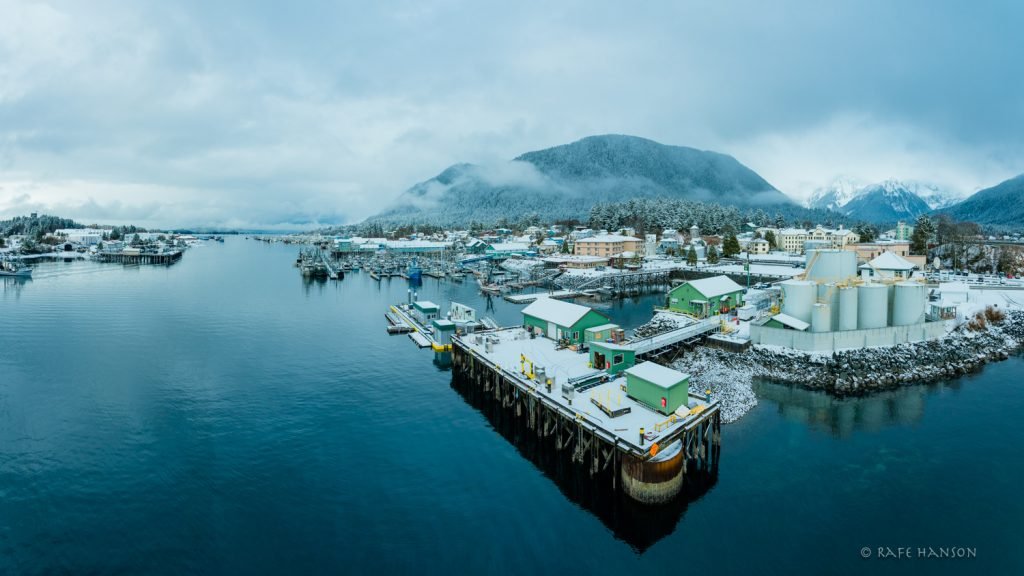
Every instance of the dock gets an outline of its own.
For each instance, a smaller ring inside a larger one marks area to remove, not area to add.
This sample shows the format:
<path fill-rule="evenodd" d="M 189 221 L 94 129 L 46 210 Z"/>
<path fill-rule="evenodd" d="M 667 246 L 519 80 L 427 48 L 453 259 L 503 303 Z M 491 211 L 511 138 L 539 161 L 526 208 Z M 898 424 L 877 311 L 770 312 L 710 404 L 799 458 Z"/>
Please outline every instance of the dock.
<path fill-rule="evenodd" d="M 532 337 L 524 328 L 516 327 L 452 337 L 452 362 L 454 377 L 462 386 L 482 395 L 495 410 L 504 410 L 505 417 L 514 419 L 516 428 L 539 440 L 553 440 L 554 450 L 581 467 L 592 480 L 600 476 L 609 479 L 614 490 L 620 490 L 635 500 L 650 504 L 670 502 L 678 495 L 689 472 L 717 470 L 721 419 L 719 402 L 700 392 L 690 391 L 688 404 L 670 415 L 662 414 L 625 394 L 625 378 L 595 370 L 588 365 L 588 356 L 567 348 L 560 348 L 556 342 L 542 337 Z M 543 368 L 528 364 L 526 359 L 544 363 Z"/>
<path fill-rule="evenodd" d="M 507 294 L 503 296 L 505 300 L 515 304 L 528 304 L 533 302 L 542 297 L 546 297 L 558 299 L 569 299 L 591 294 L 591 291 L 571 290 L 560 290 L 551 292 L 541 292 L 529 294 Z"/>
<path fill-rule="evenodd" d="M 172 264 L 180 260 L 183 254 L 182 249 L 168 252 L 113 252 L 101 251 L 96 254 L 96 260 L 100 262 L 111 263 L 157 265 L 167 265 Z"/>

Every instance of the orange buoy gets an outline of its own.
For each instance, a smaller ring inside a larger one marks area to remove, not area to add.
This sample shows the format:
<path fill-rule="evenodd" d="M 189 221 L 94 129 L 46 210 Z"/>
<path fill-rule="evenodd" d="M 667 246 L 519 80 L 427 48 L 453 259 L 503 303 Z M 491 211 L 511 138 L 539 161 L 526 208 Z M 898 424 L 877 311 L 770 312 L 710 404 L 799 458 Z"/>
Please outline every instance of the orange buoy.
<path fill-rule="evenodd" d="M 652 444 L 650 450 L 650 454 L 652 457 L 656 455 L 659 449 L 659 447 L 657 443 L 653 443 L 655 444 Z"/>

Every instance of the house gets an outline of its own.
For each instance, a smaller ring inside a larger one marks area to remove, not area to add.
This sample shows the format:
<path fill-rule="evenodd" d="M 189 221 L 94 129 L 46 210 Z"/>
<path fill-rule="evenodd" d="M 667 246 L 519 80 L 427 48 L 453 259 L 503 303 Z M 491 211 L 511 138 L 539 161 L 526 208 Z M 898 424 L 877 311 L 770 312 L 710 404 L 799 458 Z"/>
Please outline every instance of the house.
<path fill-rule="evenodd" d="M 725 313 L 742 304 L 743 288 L 738 284 L 726 276 L 717 276 L 703 279 L 687 281 L 672 289 L 669 293 L 669 309 L 673 311 L 682 312 L 703 318 L 720 313 Z"/>
<path fill-rule="evenodd" d="M 626 391 L 628 396 L 654 410 L 666 415 L 673 413 L 682 406 L 688 406 L 689 388 L 689 375 L 648 361 L 634 366 L 625 370 L 627 382 Z"/>
<path fill-rule="evenodd" d="M 868 271 L 869 275 L 878 278 L 910 278 L 916 266 L 911 262 L 891 252 L 885 252 L 859 267 L 863 271 Z"/>
<path fill-rule="evenodd" d="M 768 254 L 770 246 L 768 241 L 762 238 L 758 238 L 751 241 L 748 245 L 748 251 L 750 254 L 759 255 Z"/>
<path fill-rule="evenodd" d="M 523 325 L 527 329 L 556 341 L 566 340 L 571 344 L 583 344 L 584 331 L 588 328 L 609 324 L 609 318 L 603 314 L 585 306 L 545 297 L 541 297 L 523 309 Z"/>
<path fill-rule="evenodd" d="M 485 253 L 490 256 L 499 258 L 513 256 L 522 256 L 529 255 L 532 251 L 530 243 L 516 242 L 504 242 L 500 243 L 493 243 L 488 246 Z"/>
<path fill-rule="evenodd" d="M 430 321 L 439 317 L 439 306 L 433 302 L 427 301 L 417 301 L 413 303 L 413 315 L 420 323 L 426 325 L 430 323 Z"/>

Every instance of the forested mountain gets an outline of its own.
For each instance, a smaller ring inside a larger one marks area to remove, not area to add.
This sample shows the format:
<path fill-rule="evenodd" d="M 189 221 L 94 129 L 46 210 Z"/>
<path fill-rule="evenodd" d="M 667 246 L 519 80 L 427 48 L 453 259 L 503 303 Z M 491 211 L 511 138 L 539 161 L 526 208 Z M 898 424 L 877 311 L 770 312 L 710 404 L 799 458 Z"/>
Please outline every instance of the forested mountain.
<path fill-rule="evenodd" d="M 947 214 L 955 220 L 974 222 L 983 226 L 1003 228 L 1018 230 L 1024 228 L 1024 173 L 992 187 L 978 191 L 966 200 L 940 211 L 939 214 Z"/>
<path fill-rule="evenodd" d="M 614 135 L 588 137 L 573 143 L 524 154 L 501 166 L 454 165 L 430 180 L 417 184 L 401 195 L 395 207 L 369 219 L 368 223 L 395 225 L 415 223 L 448 226 L 464 226 L 474 222 L 492 224 L 500 219 L 516 221 L 532 214 L 540 215 L 545 220 L 573 219 L 586 220 L 593 206 L 601 202 L 616 202 L 633 198 L 660 198 L 712 202 L 743 208 L 764 208 L 795 207 L 794 203 L 757 174 L 730 156 L 678 146 L 669 146 L 638 137 Z"/>

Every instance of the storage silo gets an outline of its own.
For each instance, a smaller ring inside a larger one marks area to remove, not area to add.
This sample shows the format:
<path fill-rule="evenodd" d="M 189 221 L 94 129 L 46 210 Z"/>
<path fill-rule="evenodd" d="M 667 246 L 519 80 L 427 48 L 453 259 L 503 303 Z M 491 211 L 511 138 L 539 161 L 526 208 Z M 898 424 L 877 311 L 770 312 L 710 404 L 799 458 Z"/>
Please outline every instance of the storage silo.
<path fill-rule="evenodd" d="M 887 326 L 888 312 L 888 286 L 880 284 L 865 284 L 857 287 L 857 329 L 864 329 L 883 328 Z"/>
<path fill-rule="evenodd" d="M 814 281 L 788 280 L 780 283 L 783 293 L 783 303 L 782 312 L 788 315 L 809 323 L 811 320 L 811 310 L 816 298 L 817 290 L 817 285 Z"/>
<path fill-rule="evenodd" d="M 915 324 L 923 322 L 925 314 L 925 307 L 927 299 L 927 287 L 923 284 L 912 282 L 903 282 L 896 285 L 892 312 L 893 320 L 892 325 L 897 326 Z"/>
<path fill-rule="evenodd" d="M 834 255 L 834 251 L 830 250 L 815 250 L 808 253 L 806 259 L 807 265 L 806 278 L 810 280 L 821 281 L 834 281 L 838 273 L 837 262 Z"/>
<path fill-rule="evenodd" d="M 839 321 L 837 329 L 841 331 L 850 330 L 856 330 L 858 327 L 858 305 L 857 292 L 856 288 L 849 286 L 845 286 L 838 289 L 839 297 Z"/>
<path fill-rule="evenodd" d="M 811 324 L 810 328 L 811 332 L 831 332 L 832 328 L 831 319 L 832 316 L 831 307 L 826 304 L 819 303 L 815 303 L 812 308 Z"/>
<path fill-rule="evenodd" d="M 840 311 L 838 287 L 833 283 L 827 284 L 819 284 L 817 288 L 818 294 L 817 302 L 826 304 L 830 307 L 831 315 L 831 326 L 833 330 L 837 328 L 839 324 L 839 313 Z"/>
<path fill-rule="evenodd" d="M 857 253 L 850 250 L 839 250 L 839 257 L 840 281 L 842 281 L 857 276 L 858 272 L 858 268 Z"/>

